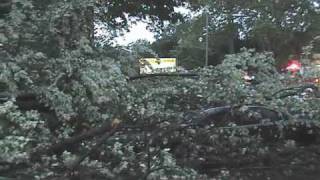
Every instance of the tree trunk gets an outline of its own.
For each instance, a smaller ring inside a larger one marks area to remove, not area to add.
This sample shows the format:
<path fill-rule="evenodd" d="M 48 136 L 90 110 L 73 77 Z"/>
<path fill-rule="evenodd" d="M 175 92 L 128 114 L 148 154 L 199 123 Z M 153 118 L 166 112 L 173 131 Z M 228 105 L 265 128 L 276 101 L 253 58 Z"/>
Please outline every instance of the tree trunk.
<path fill-rule="evenodd" d="M 229 50 L 228 49 L 229 54 L 234 54 L 235 53 L 234 40 L 233 36 L 229 38 L 228 41 L 228 48 Z"/>
<path fill-rule="evenodd" d="M 233 12 L 233 5 L 230 5 L 228 12 L 228 18 L 227 16 L 228 25 L 227 23 L 228 28 L 227 26 L 230 35 L 229 36 L 228 41 L 227 39 L 228 46 L 228 50 L 229 54 L 234 54 L 235 52 L 235 40 L 238 36 L 238 30 L 234 21 Z"/>
<path fill-rule="evenodd" d="M 63 15 L 59 24 L 57 25 L 60 30 L 58 36 L 57 34 L 57 39 L 59 48 L 64 49 L 75 49 L 79 47 L 81 39 L 88 39 L 92 46 L 93 42 L 94 30 L 94 26 L 93 22 L 94 14 L 93 9 L 91 6 L 90 8 L 84 9 L 77 9 L 70 13 L 66 14 Z"/>
<path fill-rule="evenodd" d="M 12 1 L 13 0 L 1 0 L 0 5 L 0 18 L 4 17 L 3 16 L 11 11 Z"/>

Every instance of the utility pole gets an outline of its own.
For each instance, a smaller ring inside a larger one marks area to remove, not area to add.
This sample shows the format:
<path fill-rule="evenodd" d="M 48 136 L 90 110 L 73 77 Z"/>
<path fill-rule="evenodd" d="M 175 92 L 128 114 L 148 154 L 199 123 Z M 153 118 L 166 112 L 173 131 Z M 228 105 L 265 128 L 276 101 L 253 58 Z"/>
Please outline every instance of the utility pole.
<path fill-rule="evenodd" d="M 206 15 L 206 43 L 205 47 L 206 45 L 205 50 L 205 66 L 208 66 L 208 49 L 209 37 L 208 32 L 209 34 L 209 23 L 208 12 L 209 14 L 208 9 L 208 7 L 206 7 L 206 13 L 205 11 Z"/>

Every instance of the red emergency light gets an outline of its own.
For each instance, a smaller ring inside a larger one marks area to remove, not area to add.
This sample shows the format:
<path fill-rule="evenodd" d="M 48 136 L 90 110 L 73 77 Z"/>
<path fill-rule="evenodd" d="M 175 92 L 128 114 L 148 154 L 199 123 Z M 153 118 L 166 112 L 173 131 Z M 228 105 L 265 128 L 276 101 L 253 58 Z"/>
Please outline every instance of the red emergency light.
<path fill-rule="evenodd" d="M 290 60 L 288 63 L 287 67 L 286 68 L 287 71 L 292 72 L 296 72 L 300 70 L 302 65 L 301 64 L 298 60 Z"/>

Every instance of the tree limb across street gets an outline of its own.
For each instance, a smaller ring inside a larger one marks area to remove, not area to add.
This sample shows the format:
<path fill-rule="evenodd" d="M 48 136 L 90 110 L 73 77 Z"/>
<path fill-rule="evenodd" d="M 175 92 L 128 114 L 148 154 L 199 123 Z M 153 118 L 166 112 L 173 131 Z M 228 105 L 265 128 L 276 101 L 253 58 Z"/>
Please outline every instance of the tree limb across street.
<path fill-rule="evenodd" d="M 146 74 L 135 76 L 129 77 L 128 80 L 134 80 L 146 78 L 157 77 L 197 77 L 200 75 L 193 73 L 160 73 L 158 74 Z"/>
<path fill-rule="evenodd" d="M 113 134 L 121 127 L 119 126 L 114 127 L 109 121 L 104 123 L 101 126 L 93 128 L 87 131 L 80 134 L 63 140 L 57 143 L 54 143 L 50 146 L 46 148 L 42 149 L 37 149 L 32 153 L 33 155 L 42 154 L 57 154 L 63 152 L 68 147 L 71 145 L 79 143 L 85 140 L 87 140 L 97 136 L 105 133 L 112 132 L 111 134 Z"/>

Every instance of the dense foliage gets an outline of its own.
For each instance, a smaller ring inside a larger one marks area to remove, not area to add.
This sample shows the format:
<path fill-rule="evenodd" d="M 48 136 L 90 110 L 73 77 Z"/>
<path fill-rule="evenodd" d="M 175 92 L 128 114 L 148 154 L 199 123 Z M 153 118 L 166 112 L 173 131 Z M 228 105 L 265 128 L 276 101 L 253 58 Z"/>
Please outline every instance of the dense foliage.
<path fill-rule="evenodd" d="M 193 16 L 188 19 L 183 23 L 175 25 L 170 24 L 160 36 L 159 40 L 155 42 L 153 46 L 156 52 L 161 56 L 168 56 L 168 54 L 179 58 L 182 65 L 188 68 L 198 67 L 205 64 L 206 15 L 208 16 L 209 42 L 209 64 L 215 65 L 221 62 L 226 54 L 238 53 L 242 47 L 250 48 L 254 48 L 259 52 L 269 51 L 273 52 L 278 64 L 282 64 L 291 56 L 299 59 L 302 52 L 302 47 L 319 34 L 319 17 L 320 19 L 319 1 L 311 0 L 286 0 L 282 1 L 272 0 L 211 0 L 209 1 L 192 1 L 191 5 L 194 7 Z"/>
<path fill-rule="evenodd" d="M 319 132 L 314 125 L 319 123 L 319 99 L 312 96 L 303 100 L 295 95 L 278 99 L 271 94 L 287 87 L 282 78 L 274 69 L 272 56 L 247 51 L 237 55 L 228 56 L 224 63 L 216 67 L 197 70 L 200 76 L 196 78 L 171 78 L 127 81 L 125 76 L 121 73 L 119 64 L 98 56 L 78 56 L 77 52 L 71 52 L 60 58 L 54 59 L 45 58 L 46 64 L 53 73 L 56 67 L 57 74 L 42 75 L 40 80 L 30 68 L 26 69 L 26 63 L 31 64 L 34 58 L 41 58 L 41 53 L 12 59 L 13 64 L 3 63 L 1 71 L 2 92 L 11 92 L 16 96 L 1 104 L 1 121 L 2 125 L 1 136 L 1 163 L 7 165 L 2 167 L 2 174 L 14 177 L 25 177 L 29 175 L 31 179 L 35 177 L 42 179 L 46 177 L 90 176 L 126 179 L 127 178 L 146 178 L 170 176 L 201 176 L 238 176 L 238 172 L 233 163 L 246 163 L 242 167 L 267 166 L 260 158 L 276 153 L 272 147 L 279 143 L 280 152 L 294 153 L 300 149 L 300 143 L 315 143 L 314 137 Z M 202 120 L 200 111 L 204 108 L 231 104 L 233 113 Z M 271 109 L 284 114 L 281 118 L 272 116 L 265 119 L 249 109 L 251 105 L 260 106 L 264 109 Z M 255 85 L 249 85 L 241 78 L 244 71 L 253 68 L 256 79 Z M 297 135 L 286 129 L 288 124 L 302 131 L 306 137 Z M 266 129 L 262 128 L 263 134 L 257 133 L 251 134 L 251 127 L 258 127 L 266 125 Z M 297 166 L 291 167 L 287 161 L 289 167 L 282 167 L 285 174 Z M 306 155 L 292 161 L 302 161 L 310 155 Z M 22 93 L 17 86 L 29 87 Z M 87 135 L 100 128 L 105 128 L 93 135 Z M 45 77 L 50 78 L 45 83 L 40 81 Z M 312 129 L 306 127 L 305 123 L 312 124 Z M 244 178 L 250 174 L 243 173 Z"/>
<path fill-rule="evenodd" d="M 318 177 L 320 104 L 318 87 L 304 81 L 304 75 L 293 78 L 276 70 L 275 61 L 271 53 L 259 53 L 253 50 L 243 49 L 240 53 L 226 56 L 222 64 L 193 70 L 197 76 L 177 77 L 129 78 L 138 75 L 135 60 L 141 56 L 154 53 L 149 49 L 140 47 L 146 42 L 138 42 L 130 47 L 131 53 L 113 48 L 93 48 L 88 28 L 92 21 L 83 19 L 87 11 L 81 11 L 95 6 L 91 3 L 76 1 L 52 1 L 46 4 L 41 1 L 13 0 L 11 6 L 11 10 L 5 12 L 0 25 L 0 79 L 0 179 L 170 179 L 257 179 L 266 178 L 275 179 L 296 178 L 310 176 L 310 179 Z M 242 77 L 247 73 L 255 76 L 254 81 L 248 82 Z M 314 43 L 306 48 L 306 58 L 314 47 Z M 48 19 L 46 14 L 55 15 Z"/>
<path fill-rule="evenodd" d="M 103 22 L 107 22 L 108 26 L 119 27 L 123 27 L 128 25 L 128 18 L 139 20 L 145 20 L 148 18 L 153 22 L 162 24 L 166 20 L 170 21 L 175 22 L 182 19 L 182 15 L 174 11 L 174 8 L 187 4 L 187 0 L 165 0 L 157 2 L 153 2 L 145 0 L 133 1 L 134 0 L 118 1 L 113 0 L 113 1 L 100 0 L 96 2 L 96 10 L 97 8 L 96 14 L 99 20 Z"/>

